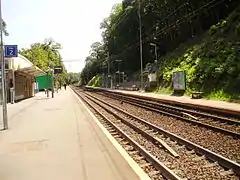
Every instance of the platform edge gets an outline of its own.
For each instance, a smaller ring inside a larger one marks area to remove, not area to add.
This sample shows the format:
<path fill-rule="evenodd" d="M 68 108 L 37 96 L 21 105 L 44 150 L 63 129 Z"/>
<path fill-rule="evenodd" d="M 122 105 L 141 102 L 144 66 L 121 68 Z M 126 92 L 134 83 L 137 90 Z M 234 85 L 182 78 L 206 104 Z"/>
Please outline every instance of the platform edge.
<path fill-rule="evenodd" d="M 91 117 L 92 117 L 95 122 L 100 128 L 106 136 L 111 143 L 116 149 L 123 157 L 132 169 L 141 180 L 151 180 L 151 179 L 141 168 L 130 156 L 125 150 L 117 141 L 107 130 L 99 121 L 97 118 L 91 111 L 84 103 L 76 94 L 72 89 L 71 90 L 74 95 L 87 111 Z"/>

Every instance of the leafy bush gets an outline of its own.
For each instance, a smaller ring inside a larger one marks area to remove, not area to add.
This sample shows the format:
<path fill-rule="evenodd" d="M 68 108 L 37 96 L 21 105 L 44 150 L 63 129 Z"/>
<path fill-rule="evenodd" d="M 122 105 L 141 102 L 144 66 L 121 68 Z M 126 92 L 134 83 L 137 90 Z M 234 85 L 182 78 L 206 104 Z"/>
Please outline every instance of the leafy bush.
<path fill-rule="evenodd" d="M 240 32 L 240 16 L 237 10 L 231 14 L 227 20 L 222 20 L 217 24 L 212 26 L 205 37 L 200 44 L 196 44 L 193 46 L 187 48 L 183 51 L 179 52 L 174 51 L 161 59 L 159 60 L 164 62 L 157 74 L 166 82 L 170 82 L 164 84 L 171 84 L 173 71 L 185 70 L 187 74 L 186 78 L 187 86 L 187 92 L 194 90 L 203 90 L 207 98 L 220 99 L 229 101 L 233 99 L 238 99 L 240 93 L 239 89 L 240 85 L 240 38 L 239 40 Z"/>
<path fill-rule="evenodd" d="M 240 37 L 240 23 L 238 23 L 236 27 L 236 35 Z"/>
<path fill-rule="evenodd" d="M 102 83 L 102 78 L 101 77 L 97 75 L 98 76 L 95 76 L 89 81 L 87 85 L 89 86 L 96 87 L 101 87 Z"/>

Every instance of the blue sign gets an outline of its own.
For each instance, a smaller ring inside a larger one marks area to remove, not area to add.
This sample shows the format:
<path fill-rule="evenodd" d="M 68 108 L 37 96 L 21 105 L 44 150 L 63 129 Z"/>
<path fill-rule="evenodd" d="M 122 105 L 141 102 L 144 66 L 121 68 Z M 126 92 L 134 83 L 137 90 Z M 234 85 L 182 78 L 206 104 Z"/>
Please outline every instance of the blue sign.
<path fill-rule="evenodd" d="M 156 67 L 152 67 L 152 71 L 154 72 L 158 70 L 158 68 Z"/>
<path fill-rule="evenodd" d="M 18 49 L 17 45 L 5 45 L 5 57 L 9 58 L 14 57 L 18 57 Z"/>

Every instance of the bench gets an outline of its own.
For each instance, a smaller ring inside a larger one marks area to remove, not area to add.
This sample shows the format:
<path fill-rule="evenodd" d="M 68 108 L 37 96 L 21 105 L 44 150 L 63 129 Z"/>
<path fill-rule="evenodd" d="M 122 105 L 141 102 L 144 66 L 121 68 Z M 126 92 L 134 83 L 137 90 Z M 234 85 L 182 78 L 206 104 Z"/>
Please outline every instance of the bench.
<path fill-rule="evenodd" d="M 192 94 L 192 99 L 198 99 L 202 97 L 201 94 L 202 96 L 203 92 L 194 92 L 190 93 Z"/>
<path fill-rule="evenodd" d="M 119 89 L 120 87 L 120 85 L 118 83 L 115 87 L 115 89 Z"/>
<path fill-rule="evenodd" d="M 138 91 L 139 89 L 136 85 L 132 85 L 132 90 L 134 91 Z"/>

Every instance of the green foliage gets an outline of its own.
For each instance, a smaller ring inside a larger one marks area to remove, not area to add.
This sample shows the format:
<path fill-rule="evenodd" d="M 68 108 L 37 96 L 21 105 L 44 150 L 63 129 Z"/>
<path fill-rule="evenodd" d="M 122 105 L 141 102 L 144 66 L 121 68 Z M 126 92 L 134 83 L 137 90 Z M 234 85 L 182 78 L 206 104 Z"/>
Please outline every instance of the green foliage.
<path fill-rule="evenodd" d="M 238 23 L 236 27 L 236 31 L 235 31 L 237 36 L 240 37 L 240 23 Z"/>
<path fill-rule="evenodd" d="M 219 32 L 223 33 L 224 31 L 224 27 L 227 26 L 227 21 L 225 20 L 221 20 L 221 21 L 216 24 L 217 25 L 212 25 L 209 31 L 209 35 L 214 35 L 215 33 Z"/>
<path fill-rule="evenodd" d="M 154 93 L 165 94 L 172 94 L 172 88 L 170 87 L 166 87 L 162 86 L 164 87 L 158 87 L 155 91 L 154 89 Z"/>
<path fill-rule="evenodd" d="M 81 84 L 81 74 L 79 73 L 68 73 L 67 76 L 67 83 L 70 84 L 79 84 L 77 83 Z"/>
<path fill-rule="evenodd" d="M 102 83 L 102 80 L 100 76 L 97 75 L 95 76 L 91 79 L 87 85 L 89 86 L 96 87 L 101 87 Z"/>
<path fill-rule="evenodd" d="M 9 34 L 7 30 L 7 25 L 5 21 L 3 19 L 2 24 L 2 29 L 3 33 L 5 36 L 9 36 Z"/>
<path fill-rule="evenodd" d="M 239 10 L 240 1 L 236 0 L 222 1 L 218 3 L 212 3 L 212 0 L 205 0 L 199 1 L 191 0 L 187 1 L 181 0 L 144 0 L 140 1 L 128 0 L 123 0 L 122 3 L 114 6 L 109 16 L 102 21 L 101 25 L 103 42 L 92 43 L 90 54 L 86 59 L 86 63 L 81 75 L 82 84 L 87 84 L 92 78 L 98 74 L 105 74 L 108 72 L 107 67 L 108 53 L 110 56 L 110 74 L 114 74 L 118 69 L 117 64 L 114 64 L 114 60 L 122 60 L 120 70 L 125 72 L 133 80 L 139 79 L 140 60 L 139 45 L 139 14 L 141 14 L 143 47 L 143 65 L 144 71 L 149 72 L 154 65 L 154 59 L 158 60 L 157 65 L 161 68 L 157 73 L 162 87 L 171 85 L 172 73 L 178 70 L 185 70 L 187 73 L 187 82 L 188 92 L 195 90 L 203 90 L 208 94 L 212 92 L 214 88 L 221 89 L 227 94 L 234 94 L 239 83 L 240 76 L 239 73 L 239 44 L 240 30 L 239 19 L 240 15 Z M 154 49 L 149 45 L 154 42 L 157 46 L 157 58 L 155 55 Z M 196 45 L 188 45 L 189 42 L 202 40 L 204 35 L 204 41 L 191 43 Z M 166 88 L 171 90 L 171 87 Z"/>
<path fill-rule="evenodd" d="M 212 25 L 209 31 L 209 35 L 212 35 L 216 33 L 218 28 L 216 25 Z"/>
<path fill-rule="evenodd" d="M 185 70 L 187 73 L 187 91 L 190 92 L 193 90 L 198 90 L 204 91 L 207 98 L 211 98 L 215 99 L 226 100 L 239 99 L 238 93 L 239 95 L 240 93 L 239 89 L 240 85 L 240 52 L 239 54 L 240 46 L 240 40 L 237 33 L 239 26 L 240 16 L 237 18 L 232 18 L 235 17 L 231 14 L 227 20 L 223 20 L 215 26 L 211 26 L 209 33 L 204 39 L 202 43 L 186 48 L 185 51 L 179 52 L 174 51 L 166 56 L 164 60 L 165 62 L 162 67 L 158 72 L 159 76 L 162 76 L 164 81 L 171 82 L 172 74 L 174 71 L 181 70 Z M 233 29 L 230 31 L 224 31 L 227 29 Z M 235 28 L 231 28 L 233 24 Z M 234 11 L 233 14 L 237 14 Z"/>
<path fill-rule="evenodd" d="M 63 68 L 63 73 L 55 76 L 55 81 L 57 84 L 61 84 L 65 83 L 67 76 L 67 72 L 63 63 L 62 62 L 62 58 L 60 55 L 59 51 L 61 48 L 61 44 L 60 44 L 56 42 L 52 39 L 44 39 L 46 40 L 42 43 L 37 43 L 31 44 L 30 48 L 28 49 L 21 49 L 19 52 L 19 54 L 23 55 L 25 57 L 33 63 L 33 64 L 41 69 L 46 72 L 49 68 L 53 68 L 55 66 L 62 66 Z"/>
<path fill-rule="evenodd" d="M 223 89 L 218 89 L 220 90 L 213 91 L 204 97 L 206 97 L 208 99 L 216 100 L 231 101 L 232 98 L 229 94 L 225 93 Z"/>
<path fill-rule="evenodd" d="M 85 66 L 81 73 L 81 76 L 82 84 L 87 84 L 92 78 L 98 74 L 102 73 L 106 73 L 107 69 L 107 54 L 105 50 L 105 46 L 101 43 L 100 42 L 96 42 L 91 45 L 91 49 L 90 54 L 85 60 Z"/>

